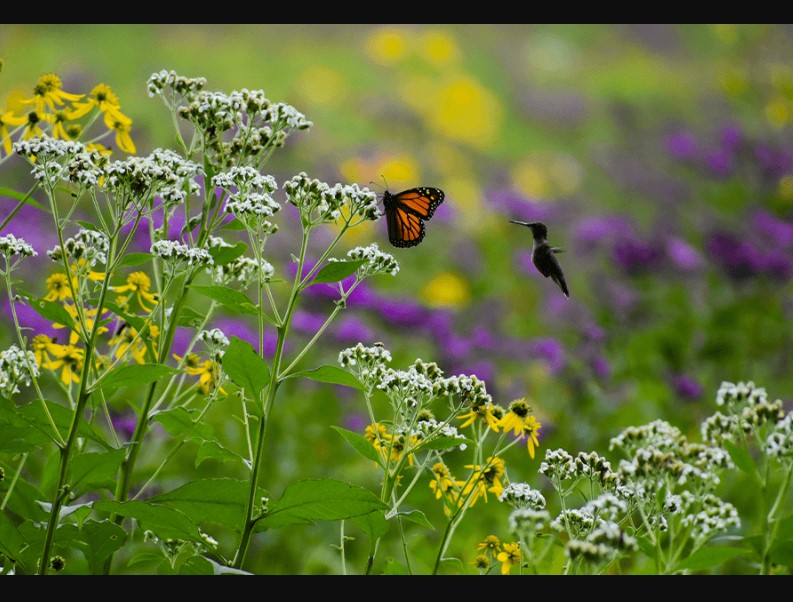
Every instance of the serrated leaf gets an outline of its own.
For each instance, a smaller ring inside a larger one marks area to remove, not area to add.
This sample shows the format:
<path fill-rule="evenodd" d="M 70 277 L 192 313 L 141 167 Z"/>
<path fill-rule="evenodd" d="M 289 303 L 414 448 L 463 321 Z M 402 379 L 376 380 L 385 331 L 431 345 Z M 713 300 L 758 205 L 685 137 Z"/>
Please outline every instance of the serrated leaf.
<path fill-rule="evenodd" d="M 212 523 L 228 527 L 235 530 L 239 530 L 245 517 L 245 509 L 249 492 L 249 483 L 241 480 L 225 478 L 201 479 L 188 482 L 174 490 L 148 499 L 150 503 L 166 506 L 180 511 L 192 518 L 197 524 Z"/>
<path fill-rule="evenodd" d="M 129 267 L 137 266 L 146 263 L 154 258 L 154 254 L 143 252 L 134 252 L 126 254 L 116 265 L 116 268 Z"/>
<path fill-rule="evenodd" d="M 336 261 L 332 261 L 323 266 L 312 281 L 307 286 L 311 286 L 322 283 L 334 283 L 340 281 L 354 273 L 361 266 L 368 261 L 364 259 L 365 260 Z"/>
<path fill-rule="evenodd" d="M 86 492 L 92 489 L 105 487 L 112 490 L 116 484 L 117 473 L 125 457 L 125 451 L 120 449 L 97 453 L 86 453 L 72 458 L 70 462 L 71 484 L 73 489 L 82 492 Z"/>
<path fill-rule="evenodd" d="M 708 547 L 706 546 L 696 551 L 695 553 L 681 561 L 675 568 L 675 570 L 694 570 L 692 571 L 704 570 L 718 566 L 738 556 L 744 555 L 748 552 L 744 549 L 731 547 Z"/>
<path fill-rule="evenodd" d="M 94 502 L 94 509 L 114 513 L 137 520 L 145 530 L 149 530 L 162 539 L 179 539 L 198 542 L 202 541 L 198 528 L 188 515 L 174 508 L 159 504 L 148 502 L 132 500 L 127 502 L 107 501 Z"/>
<path fill-rule="evenodd" d="M 436 530 L 434 526 L 428 519 L 424 513 L 416 509 L 417 510 L 405 511 L 399 512 L 399 516 L 403 517 L 407 520 L 428 528 L 432 530 Z"/>
<path fill-rule="evenodd" d="M 312 523 L 318 520 L 337 520 L 348 519 L 388 507 L 369 490 L 348 483 L 331 479 L 310 479 L 295 482 L 286 489 L 281 499 L 270 505 L 269 513 L 259 521 L 259 526 L 265 528 L 276 528 L 288 525 Z"/>
<path fill-rule="evenodd" d="M 47 211 L 48 210 L 32 197 L 28 194 L 19 192 L 15 190 L 5 187 L 0 187 L 0 197 L 10 198 L 19 201 L 26 201 L 24 202 L 41 210 Z"/>
<path fill-rule="evenodd" d="M 165 365 L 149 363 L 151 364 L 136 364 L 124 366 L 114 370 L 101 378 L 96 384 L 106 391 L 111 391 L 121 387 L 130 386 L 136 386 L 153 382 L 179 373 L 180 371 Z"/>
<path fill-rule="evenodd" d="M 174 408 L 157 412 L 152 415 L 153 420 L 160 423 L 169 434 L 175 437 L 181 436 L 184 438 L 189 435 L 194 435 L 204 439 L 211 439 L 213 435 L 212 427 L 202 422 L 195 423 L 191 415 L 192 414 L 198 415 L 198 410 L 188 410 L 184 408 Z"/>
<path fill-rule="evenodd" d="M 350 521 L 363 531 L 369 538 L 372 542 L 376 541 L 387 533 L 390 527 L 390 523 L 384 518 L 384 511 L 377 511 L 352 518 Z"/>
<path fill-rule="evenodd" d="M 232 381 L 239 386 L 245 389 L 253 396 L 258 396 L 270 381 L 270 373 L 268 364 L 258 355 L 251 344 L 232 335 L 230 343 L 221 360 L 223 369 Z"/>
<path fill-rule="evenodd" d="M 379 465 L 382 465 L 382 459 L 379 453 L 370 442 L 363 436 L 359 434 L 337 426 L 331 426 L 331 428 L 340 434 L 353 448 L 357 452 L 366 459 L 375 462 Z"/>
<path fill-rule="evenodd" d="M 38 298 L 24 291 L 18 289 L 17 292 L 28 300 L 30 307 L 42 316 L 53 323 L 62 325 L 67 327 L 71 330 L 74 330 L 74 320 L 64 307 L 57 303 L 43 299 Z"/>
<path fill-rule="evenodd" d="M 201 443 L 197 452 L 195 463 L 197 469 L 205 460 L 210 459 L 222 462 L 233 461 L 244 461 L 242 457 L 234 452 L 222 446 L 214 440 L 206 440 Z"/>
<path fill-rule="evenodd" d="M 234 312 L 251 315 L 258 315 L 259 311 L 256 306 L 246 295 L 239 291 L 225 287 L 219 286 L 206 286 L 192 285 L 190 289 L 219 303 L 225 308 Z"/>
<path fill-rule="evenodd" d="M 330 365 L 326 365 L 315 369 L 301 371 L 291 374 L 288 378 L 293 378 L 302 377 L 321 382 L 346 386 L 361 390 L 365 389 L 363 385 L 355 376 L 340 368 Z"/>
<path fill-rule="evenodd" d="M 235 260 L 243 255 L 247 250 L 249 246 L 245 243 L 240 241 L 230 246 L 212 247 L 209 248 L 209 252 L 213 259 L 215 265 L 225 265 Z"/>
<path fill-rule="evenodd" d="M 77 547 L 84 553 L 91 569 L 92 575 L 101 573 L 103 561 L 124 545 L 128 534 L 124 529 L 108 520 L 100 521 L 89 520 L 84 523 L 80 530 L 83 541 L 81 546 L 78 542 Z"/>

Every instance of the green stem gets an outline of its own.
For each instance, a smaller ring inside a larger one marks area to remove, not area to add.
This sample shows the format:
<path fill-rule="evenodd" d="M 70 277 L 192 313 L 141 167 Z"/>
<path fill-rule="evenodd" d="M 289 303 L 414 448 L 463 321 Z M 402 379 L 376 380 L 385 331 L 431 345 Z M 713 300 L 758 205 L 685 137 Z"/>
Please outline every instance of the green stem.
<path fill-rule="evenodd" d="M 766 516 L 766 521 L 765 538 L 761 569 L 761 574 L 766 575 L 770 573 L 771 565 L 771 559 L 770 554 L 779 526 L 779 522 L 776 515 L 783 500 L 787 494 L 793 475 L 793 462 L 788 468 L 781 487 L 780 487 L 773 505 Z"/>

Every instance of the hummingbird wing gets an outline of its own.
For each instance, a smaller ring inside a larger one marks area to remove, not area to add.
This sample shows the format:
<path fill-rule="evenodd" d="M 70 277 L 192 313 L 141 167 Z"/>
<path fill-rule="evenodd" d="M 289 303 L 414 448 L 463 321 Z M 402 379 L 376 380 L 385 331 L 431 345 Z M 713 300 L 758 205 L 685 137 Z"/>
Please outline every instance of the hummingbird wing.
<path fill-rule="evenodd" d="M 565 296 L 569 297 L 569 293 L 560 264 L 555 256 L 555 249 L 546 244 L 537 248 L 533 254 L 533 263 L 541 274 L 546 277 L 550 277 L 561 289 Z"/>

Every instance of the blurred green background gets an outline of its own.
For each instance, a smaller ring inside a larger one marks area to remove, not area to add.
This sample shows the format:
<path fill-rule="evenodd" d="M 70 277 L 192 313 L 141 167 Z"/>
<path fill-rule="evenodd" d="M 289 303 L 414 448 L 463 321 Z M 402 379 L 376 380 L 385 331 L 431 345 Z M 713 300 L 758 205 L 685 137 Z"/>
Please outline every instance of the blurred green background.
<path fill-rule="evenodd" d="M 120 97 L 122 111 L 133 119 L 132 135 L 140 155 L 172 144 L 172 127 L 161 101 L 147 97 L 146 78 L 163 69 L 205 78 L 213 90 L 263 89 L 270 100 L 290 103 L 315 123 L 313 129 L 293 136 L 267 167 L 280 183 L 300 171 L 330 183 L 357 183 L 382 193 L 384 179 L 392 192 L 419 185 L 442 187 L 447 196 L 418 248 L 390 250 L 402 264 L 398 277 L 373 279 L 305 364 L 334 363 L 340 349 L 381 340 L 394 354 L 394 367 L 405 369 L 416 357 L 436 362 L 449 374 L 478 374 L 499 404 L 527 395 L 542 426 L 538 458 L 531 462 L 521 448 L 508 461 L 509 479 L 545 487 L 536 471 L 545 448 L 606 453 L 609 439 L 625 427 L 663 417 L 697 440 L 699 421 L 715 412 L 715 391 L 722 381 L 752 380 L 789 404 L 793 396 L 793 342 L 791 286 L 793 275 L 793 27 L 777 25 L 10 25 L 0 26 L 0 103 L 15 89 L 28 94 L 41 73 L 57 72 L 69 92 L 85 93 L 104 82 Z M 294 479 L 328 475 L 377 487 L 374 473 L 328 428 L 332 423 L 363 431 L 363 402 L 350 392 L 303 382 L 282 394 L 270 445 L 278 466 L 265 484 L 277 492 Z M 274 536 L 261 543 L 261 572 L 335 572 L 335 552 L 321 544 L 305 550 L 299 540 L 333 541 L 334 528 L 321 525 Z M 571 293 L 570 300 L 531 266 L 529 230 L 508 223 L 509 219 L 546 222 L 551 243 L 566 250 L 560 257 Z M 506 509 L 478 505 L 480 527 L 461 537 L 459 553 L 475 555 L 475 544 L 492 530 L 505 529 Z M 388 247 L 384 219 L 356 230 L 350 246 L 372 242 Z M 303 308 L 306 328 L 298 337 L 310 337 L 310 319 L 332 309 L 330 297 L 318 294 Z M 273 262 L 286 272 L 294 243 L 273 237 Z M 219 474 L 239 469 L 218 464 L 210 469 Z M 194 469 L 191 457 L 184 459 L 185 479 Z M 220 403 L 213 419 L 222 424 L 225 409 Z M 236 315 L 233 328 L 245 328 Z"/>

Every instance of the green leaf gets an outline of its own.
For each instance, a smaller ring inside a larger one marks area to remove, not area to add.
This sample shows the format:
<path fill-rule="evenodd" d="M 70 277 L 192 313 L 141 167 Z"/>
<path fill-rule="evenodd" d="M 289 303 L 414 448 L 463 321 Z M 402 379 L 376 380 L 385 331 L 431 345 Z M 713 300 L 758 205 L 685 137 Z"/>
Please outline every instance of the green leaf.
<path fill-rule="evenodd" d="M 333 283 L 338 282 L 351 275 L 361 266 L 368 261 L 364 259 L 365 260 L 338 261 L 333 261 L 329 262 L 320 270 L 316 276 L 307 286 L 311 286 L 322 283 Z"/>
<path fill-rule="evenodd" d="M 205 313 L 203 314 L 188 306 L 183 306 L 179 314 L 177 320 L 177 325 L 193 328 L 197 328 L 203 322 L 206 317 Z"/>
<path fill-rule="evenodd" d="M 54 440 L 55 436 L 49 419 L 45 413 L 40 401 L 33 401 L 19 408 L 19 414 L 26 418 L 41 432 Z M 62 437 L 66 437 L 71 427 L 74 415 L 73 410 L 47 400 L 47 408 Z M 104 447 L 110 450 L 111 446 L 104 439 L 103 435 L 93 425 L 89 425 L 82 417 L 77 429 L 78 436 L 91 439 L 100 443 Z"/>
<path fill-rule="evenodd" d="M 127 386 L 134 386 L 154 382 L 162 378 L 172 376 L 180 373 L 180 371 L 162 364 L 152 364 L 136 364 L 124 366 L 114 370 L 99 380 L 96 384 L 104 390 L 108 391 Z"/>
<path fill-rule="evenodd" d="M 70 463 L 72 488 L 80 492 L 88 492 L 93 488 L 100 488 L 104 487 L 113 490 L 116 484 L 118 471 L 125 457 L 125 452 L 122 448 L 99 453 L 85 453 L 71 459 Z"/>
<path fill-rule="evenodd" d="M 384 503 L 368 490 L 348 483 L 331 479 L 310 479 L 298 481 L 287 487 L 281 499 L 271 505 L 268 514 L 258 522 L 260 526 L 266 528 L 276 528 L 288 525 L 312 523 L 318 520 L 339 520 L 351 518 L 387 508 Z"/>
<path fill-rule="evenodd" d="M 378 465 L 382 465 L 382 458 L 371 442 L 361 435 L 343 428 L 335 426 L 330 427 L 337 432 L 349 442 L 353 449 L 366 459 L 376 462 Z"/>
<path fill-rule="evenodd" d="M 793 539 L 793 514 L 791 514 L 779 520 L 778 523 L 776 535 L 776 539 L 783 540 Z"/>
<path fill-rule="evenodd" d="M 116 268 L 137 266 L 145 263 L 151 260 L 154 256 L 154 254 L 142 252 L 127 253 L 117 264 Z"/>
<path fill-rule="evenodd" d="M 105 301 L 105 307 L 121 318 L 127 323 L 138 331 L 141 331 L 147 321 L 144 318 L 130 314 L 112 301 Z"/>
<path fill-rule="evenodd" d="M 385 567 L 382 575 L 406 575 L 409 573 L 404 565 L 402 565 L 396 558 L 389 556 L 385 558 Z"/>
<path fill-rule="evenodd" d="M 350 521 L 363 531 L 369 538 L 372 542 L 376 541 L 387 533 L 390 527 L 390 523 L 384 518 L 384 511 L 377 511 L 352 518 Z"/>
<path fill-rule="evenodd" d="M 200 445 L 196 456 L 195 467 L 197 468 L 207 459 L 217 460 L 222 462 L 233 461 L 244 461 L 242 457 L 234 452 L 222 446 L 214 440 L 204 440 Z"/>
<path fill-rule="evenodd" d="M 185 561 L 179 568 L 178 573 L 180 575 L 214 575 L 214 571 L 210 562 L 205 558 L 201 556 L 193 556 Z"/>
<path fill-rule="evenodd" d="M 240 291 L 221 286 L 206 286 L 192 285 L 190 289 L 219 303 L 225 308 L 234 312 L 251 315 L 258 315 L 259 311 L 256 305 L 252 303 L 248 297 Z"/>
<path fill-rule="evenodd" d="M 340 368 L 330 365 L 326 365 L 315 369 L 302 371 L 291 374 L 289 378 L 302 377 L 321 382 L 346 386 L 355 388 L 359 390 L 363 390 L 364 386 L 355 376 Z"/>
<path fill-rule="evenodd" d="M 248 250 L 248 245 L 240 240 L 231 246 L 213 247 L 209 247 L 209 252 L 213 259 L 215 265 L 225 265 L 235 260 L 243 255 Z"/>
<path fill-rule="evenodd" d="M 152 419 L 160 423 L 169 434 L 175 437 L 180 436 L 184 439 L 188 435 L 194 435 L 204 439 L 211 439 L 213 435 L 213 429 L 208 425 L 204 423 L 195 423 L 191 414 L 198 416 L 199 411 L 194 409 L 188 410 L 184 408 L 175 408 L 156 412 L 153 414 Z"/>
<path fill-rule="evenodd" d="M 202 541 L 198 528 L 188 515 L 175 508 L 149 502 L 132 500 L 127 502 L 107 501 L 94 502 L 94 508 L 101 511 L 114 513 L 137 520 L 145 530 L 149 530 L 162 539 L 179 539 L 198 542 Z"/>
<path fill-rule="evenodd" d="M 12 189 L 4 187 L 0 187 L 0 197 L 10 198 L 19 201 L 23 201 L 41 210 L 48 210 L 28 194 L 22 193 Z"/>
<path fill-rule="evenodd" d="M 21 453 L 28 452 L 51 441 L 50 437 L 44 433 L 29 419 L 21 414 L 10 400 L 0 396 L 0 451 L 15 453 Z"/>
<path fill-rule="evenodd" d="M 269 366 L 256 352 L 251 344 L 233 335 L 229 345 L 221 360 L 223 369 L 232 381 L 240 387 L 245 388 L 252 396 L 258 396 L 270 381 Z"/>
<path fill-rule="evenodd" d="M 24 291 L 18 289 L 17 292 L 28 300 L 30 307 L 43 317 L 52 322 L 63 325 L 72 330 L 75 328 L 74 322 L 71 316 L 64 307 L 57 303 L 43 299 L 40 299 Z"/>
<path fill-rule="evenodd" d="M 235 218 L 220 227 L 223 229 L 235 231 L 239 231 L 246 230 L 246 226 L 241 222 Z"/>
<path fill-rule="evenodd" d="M 424 513 L 419 510 L 412 510 L 410 511 L 400 512 L 399 515 L 410 521 L 430 529 L 435 530 L 434 526 L 428 519 Z"/>
<path fill-rule="evenodd" d="M 789 540 L 782 541 L 774 545 L 770 551 L 770 559 L 772 563 L 789 567 L 793 566 L 793 539 L 787 539 Z"/>
<path fill-rule="evenodd" d="M 245 481 L 227 478 L 201 479 L 188 482 L 174 490 L 148 499 L 150 503 L 166 506 L 178 510 L 193 519 L 197 524 L 210 523 L 221 525 L 236 530 L 240 529 L 245 517 L 245 509 L 249 492 L 249 484 Z"/>
<path fill-rule="evenodd" d="M 729 547 L 706 547 L 698 549 L 694 554 L 682 560 L 675 568 L 675 570 L 694 570 L 692 571 L 704 570 L 718 566 L 738 556 L 747 554 L 747 550 L 739 548 Z"/>
<path fill-rule="evenodd" d="M 18 559 L 23 546 L 27 545 L 19 531 L 5 512 L 0 512 L 0 552 L 11 558 Z"/>
<path fill-rule="evenodd" d="M 759 476 L 757 470 L 756 465 L 750 453 L 744 448 L 740 447 L 729 441 L 724 441 L 724 447 L 728 452 L 732 460 L 737 467 L 745 473 L 755 476 Z"/>
<path fill-rule="evenodd" d="M 92 575 L 101 573 L 103 561 L 124 545 L 128 534 L 124 529 L 108 520 L 99 521 L 89 520 L 82 525 L 81 530 L 84 542 L 82 545 L 76 541 L 77 546 L 84 554 L 91 568 Z"/>

